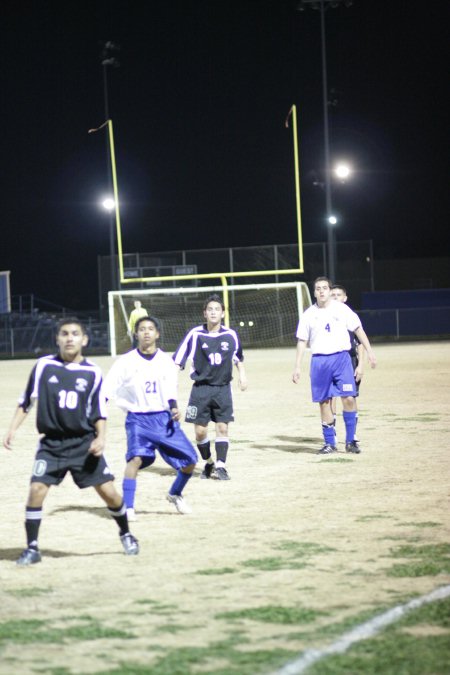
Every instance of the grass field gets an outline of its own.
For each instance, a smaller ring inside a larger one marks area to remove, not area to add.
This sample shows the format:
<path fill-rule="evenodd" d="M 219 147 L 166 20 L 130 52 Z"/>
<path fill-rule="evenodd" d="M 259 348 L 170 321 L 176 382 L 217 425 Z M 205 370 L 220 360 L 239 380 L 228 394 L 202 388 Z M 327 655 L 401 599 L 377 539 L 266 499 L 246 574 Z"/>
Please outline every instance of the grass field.
<path fill-rule="evenodd" d="M 243 393 L 234 388 L 236 422 L 231 426 L 232 443 L 229 458 L 230 482 L 199 480 L 200 466 L 185 492 L 194 514 L 180 517 L 165 500 L 173 471 L 160 460 L 139 476 L 136 508 L 140 518 L 132 527 L 142 546 L 137 558 L 123 556 L 115 523 L 110 519 L 94 491 L 79 491 L 69 479 L 48 494 L 40 535 L 43 563 L 27 569 L 13 564 L 24 545 L 24 506 L 37 435 L 31 418 L 19 430 L 12 454 L 1 448 L 0 581 L 0 673 L 181 675 L 208 673 L 216 675 L 276 673 L 309 649 L 323 650 L 351 630 L 390 609 L 450 584 L 449 500 L 450 436 L 448 429 L 448 387 L 450 380 L 450 342 L 376 345 L 378 367 L 373 372 L 367 367 L 361 390 L 359 434 L 363 451 L 359 456 L 345 455 L 342 418 L 338 420 L 339 455 L 317 456 L 321 441 L 318 406 L 311 404 L 307 361 L 299 385 L 290 383 L 295 349 L 248 351 L 245 357 L 250 389 Z M 446 598 L 418 607 L 372 637 L 356 642 L 345 653 L 325 656 L 304 671 L 312 675 L 432 675 L 450 673 L 450 599 Z M 0 427 L 4 435 L 33 361 L 0 362 Z M 110 408 L 107 457 L 121 487 L 124 459 L 123 413 Z M 188 374 L 180 374 L 180 403 L 185 407 L 189 390 Z M 112 359 L 94 358 L 106 372 Z M 191 425 L 183 426 L 192 439 Z"/>

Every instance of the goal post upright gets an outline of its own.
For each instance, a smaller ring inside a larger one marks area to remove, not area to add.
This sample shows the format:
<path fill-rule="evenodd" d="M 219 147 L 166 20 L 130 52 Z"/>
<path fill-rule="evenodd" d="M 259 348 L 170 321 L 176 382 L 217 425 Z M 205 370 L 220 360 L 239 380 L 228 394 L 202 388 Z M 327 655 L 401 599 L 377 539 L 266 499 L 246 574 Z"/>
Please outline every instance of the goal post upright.
<path fill-rule="evenodd" d="M 225 322 L 228 326 L 230 322 L 230 313 L 229 290 L 237 291 L 242 290 L 248 287 L 242 284 L 234 286 L 228 284 L 228 279 L 250 279 L 258 277 L 278 277 L 282 276 L 304 274 L 299 169 L 299 159 L 297 133 L 297 116 L 296 107 L 294 104 L 289 111 L 285 126 L 289 127 L 288 120 L 292 116 L 295 180 L 298 257 L 298 267 L 282 269 L 223 272 L 155 276 L 125 277 L 124 258 L 122 243 L 122 232 L 119 213 L 119 206 L 112 120 L 107 120 L 109 134 L 111 163 L 116 211 L 116 227 L 120 285 L 124 288 L 128 285 L 186 281 L 215 280 L 220 281 L 220 287 L 211 287 L 216 291 L 221 292 L 225 308 Z M 142 290 L 125 290 L 119 291 L 110 291 L 108 295 L 108 303 L 110 319 L 110 339 L 111 353 L 116 356 L 118 343 L 114 315 L 114 298 L 118 293 L 123 297 L 130 295 L 138 297 L 146 293 L 151 294 L 153 289 Z M 304 305 L 304 299 L 310 295 L 305 282 L 289 282 L 272 284 L 252 284 L 249 288 L 253 289 L 275 287 L 279 289 L 288 287 L 290 283 L 296 288 L 296 303 L 299 310 Z M 154 289 L 154 292 L 169 293 L 188 293 L 188 289 L 181 287 L 174 289 Z M 199 286 L 191 292 L 205 293 L 209 288 Z M 122 300 L 122 321 L 127 314 Z M 306 288 L 306 292 L 301 289 L 302 284 Z"/>
<path fill-rule="evenodd" d="M 162 276 L 125 278 L 122 242 L 122 235 L 118 204 L 117 182 L 112 121 L 107 121 L 109 133 L 114 193 L 116 204 L 116 218 L 117 240 L 120 284 L 124 286 L 129 284 L 155 282 L 212 279 L 221 279 L 222 285 L 225 289 L 228 278 L 241 278 L 263 276 L 273 276 L 304 273 L 301 212 L 299 170 L 299 159 L 297 129 L 297 118 L 296 105 L 294 104 L 289 111 L 285 126 L 289 126 L 288 121 L 291 114 L 293 122 L 293 136 L 296 206 L 297 232 L 298 258 L 298 267 L 290 269 L 264 270 L 259 270 L 239 272 L 222 272 L 188 275 L 166 275 Z"/>

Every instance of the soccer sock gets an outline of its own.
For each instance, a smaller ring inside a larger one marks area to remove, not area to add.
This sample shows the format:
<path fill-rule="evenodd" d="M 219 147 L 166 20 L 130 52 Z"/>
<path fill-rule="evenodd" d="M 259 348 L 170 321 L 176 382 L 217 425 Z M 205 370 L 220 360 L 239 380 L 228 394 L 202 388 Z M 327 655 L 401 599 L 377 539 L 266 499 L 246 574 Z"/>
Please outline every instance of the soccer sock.
<path fill-rule="evenodd" d="M 38 534 L 40 526 L 42 519 L 42 507 L 32 507 L 26 506 L 26 515 L 25 526 L 27 542 L 27 547 L 38 549 Z"/>
<path fill-rule="evenodd" d="M 333 444 L 335 447 L 337 444 L 336 424 L 336 416 L 334 413 L 333 418 L 334 418 L 333 421 L 334 441 Z"/>
<path fill-rule="evenodd" d="M 108 507 L 108 512 L 118 525 L 121 536 L 129 532 L 129 528 L 125 502 L 122 502 L 122 504 L 119 508 L 115 509 L 111 507 Z"/>
<path fill-rule="evenodd" d="M 322 431 L 325 444 L 333 446 L 335 445 L 335 428 L 333 423 L 329 424 L 322 423 Z"/>
<path fill-rule="evenodd" d="M 346 443 L 351 443 L 354 439 L 356 427 L 356 418 L 357 414 L 355 411 L 349 412 L 343 411 L 343 417 L 345 425 L 346 431 Z"/>
<path fill-rule="evenodd" d="M 136 489 L 137 480 L 130 478 L 124 478 L 122 483 L 123 495 L 124 500 L 127 508 L 134 508 L 135 495 Z"/>
<path fill-rule="evenodd" d="M 187 474 L 178 469 L 177 475 L 169 491 L 169 494 L 181 496 L 182 491 L 189 480 L 193 474 Z"/>
<path fill-rule="evenodd" d="M 200 442 L 197 443 L 197 447 L 200 454 L 202 458 L 203 459 L 209 463 L 213 461 L 211 456 L 210 443 L 209 439 L 205 439 L 204 441 Z"/>
<path fill-rule="evenodd" d="M 229 439 L 226 437 L 220 437 L 215 439 L 215 448 L 217 460 L 216 465 L 217 467 L 224 466 L 226 462 L 229 445 Z"/>

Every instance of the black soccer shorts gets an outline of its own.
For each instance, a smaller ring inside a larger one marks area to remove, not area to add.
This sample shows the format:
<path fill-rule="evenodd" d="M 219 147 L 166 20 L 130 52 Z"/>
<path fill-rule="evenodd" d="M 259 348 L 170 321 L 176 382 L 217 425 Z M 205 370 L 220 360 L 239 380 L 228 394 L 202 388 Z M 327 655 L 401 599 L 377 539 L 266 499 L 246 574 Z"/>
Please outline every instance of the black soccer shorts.
<path fill-rule="evenodd" d="M 234 420 L 232 394 L 230 384 L 223 385 L 195 384 L 192 388 L 186 412 L 185 422 L 206 426 L 210 421 L 227 423 Z"/>
<path fill-rule="evenodd" d="M 59 439 L 44 437 L 40 440 L 32 471 L 31 482 L 39 482 L 49 485 L 59 485 L 65 477 L 70 472 L 74 481 L 79 488 L 84 488 L 99 485 L 115 479 L 108 466 L 104 456 L 96 457 L 88 452 L 94 436 L 90 434 L 82 437 Z"/>

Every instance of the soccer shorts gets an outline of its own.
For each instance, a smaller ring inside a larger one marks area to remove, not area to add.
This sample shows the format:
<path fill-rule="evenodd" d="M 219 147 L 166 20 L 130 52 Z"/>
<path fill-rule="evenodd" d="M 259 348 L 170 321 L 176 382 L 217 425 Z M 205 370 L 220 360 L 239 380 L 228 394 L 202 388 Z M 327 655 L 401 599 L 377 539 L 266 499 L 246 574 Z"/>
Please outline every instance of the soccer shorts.
<path fill-rule="evenodd" d="M 356 388 L 353 369 L 349 352 L 345 351 L 327 355 L 312 355 L 310 372 L 312 396 L 313 402 L 321 402 L 333 397 L 356 396 Z"/>
<path fill-rule="evenodd" d="M 232 393 L 230 384 L 223 385 L 195 384 L 192 388 L 186 412 L 185 421 L 191 423 L 206 426 L 210 421 L 228 423 L 234 421 Z"/>
<path fill-rule="evenodd" d="M 142 457 L 142 469 L 154 463 L 156 448 L 165 462 L 177 470 L 198 462 L 196 451 L 178 423 L 172 420 L 168 411 L 152 413 L 135 413 L 131 412 L 127 414 L 125 426 L 127 437 L 127 461 L 136 456 Z"/>
<path fill-rule="evenodd" d="M 59 485 L 65 477 L 70 472 L 74 481 L 79 488 L 84 488 L 99 485 L 114 480 L 114 476 L 110 470 L 103 455 L 96 457 L 88 451 L 95 435 L 91 434 L 81 437 L 58 439 L 52 439 L 45 436 L 40 440 L 32 471 L 31 482 L 39 482 L 49 485 Z"/>

